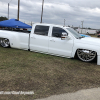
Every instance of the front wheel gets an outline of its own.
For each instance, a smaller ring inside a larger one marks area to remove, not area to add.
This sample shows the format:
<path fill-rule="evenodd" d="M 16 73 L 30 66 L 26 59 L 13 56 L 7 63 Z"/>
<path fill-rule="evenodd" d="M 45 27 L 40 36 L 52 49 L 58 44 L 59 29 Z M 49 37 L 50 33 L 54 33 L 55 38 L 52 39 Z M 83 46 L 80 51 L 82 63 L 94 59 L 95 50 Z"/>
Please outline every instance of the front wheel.
<path fill-rule="evenodd" d="M 5 48 L 10 47 L 10 43 L 8 39 L 4 38 L 0 38 L 0 45 Z"/>
<path fill-rule="evenodd" d="M 77 51 L 77 55 L 79 59 L 85 62 L 89 62 L 95 59 L 96 55 L 96 52 L 91 50 L 82 49 L 78 49 Z"/>

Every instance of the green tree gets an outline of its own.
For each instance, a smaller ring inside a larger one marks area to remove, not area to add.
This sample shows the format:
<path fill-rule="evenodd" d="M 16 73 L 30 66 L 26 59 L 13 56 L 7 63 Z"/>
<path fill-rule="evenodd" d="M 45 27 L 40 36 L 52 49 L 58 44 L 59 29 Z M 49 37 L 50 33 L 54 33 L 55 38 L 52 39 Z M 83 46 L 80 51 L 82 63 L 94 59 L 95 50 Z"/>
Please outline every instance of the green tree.
<path fill-rule="evenodd" d="M 8 18 L 6 17 L 2 17 L 1 15 L 0 20 L 1 21 L 8 20 Z"/>

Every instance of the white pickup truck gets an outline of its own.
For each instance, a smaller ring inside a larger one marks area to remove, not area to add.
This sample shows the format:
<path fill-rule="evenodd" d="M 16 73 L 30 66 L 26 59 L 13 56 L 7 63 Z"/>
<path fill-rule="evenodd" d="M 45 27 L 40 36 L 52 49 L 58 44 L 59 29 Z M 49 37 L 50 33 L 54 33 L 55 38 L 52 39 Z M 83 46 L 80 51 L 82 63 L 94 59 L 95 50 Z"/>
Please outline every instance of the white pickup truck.
<path fill-rule="evenodd" d="M 71 28 L 69 27 L 65 27 L 57 25 L 46 24 L 42 24 L 38 23 L 40 24 L 33 24 L 33 26 L 31 32 L 29 33 L 16 32 L 12 31 L 0 30 L 0 43 L 2 47 L 9 47 L 21 49 L 28 50 L 32 51 L 37 52 L 54 55 L 63 57 L 72 58 L 74 58 L 76 54 L 80 60 L 87 62 L 89 62 L 97 58 L 97 65 L 100 65 L 100 39 L 95 38 L 91 37 L 83 37 L 80 35 L 75 31 Z"/>

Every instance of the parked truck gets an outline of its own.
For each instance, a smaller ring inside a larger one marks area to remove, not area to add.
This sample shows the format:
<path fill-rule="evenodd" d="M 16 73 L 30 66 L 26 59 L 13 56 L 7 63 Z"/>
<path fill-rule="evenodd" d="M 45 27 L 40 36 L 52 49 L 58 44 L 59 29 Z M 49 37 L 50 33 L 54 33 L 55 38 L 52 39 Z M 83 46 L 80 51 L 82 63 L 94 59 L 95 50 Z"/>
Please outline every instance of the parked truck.
<path fill-rule="evenodd" d="M 83 37 L 74 30 L 73 29 L 69 27 L 65 27 L 57 25 L 48 24 L 44 24 L 36 23 L 38 24 L 33 24 L 33 25 L 32 29 L 30 33 L 17 32 L 4 30 L 0 30 L 0 44 L 1 46 L 6 48 L 8 47 L 15 48 L 37 52 L 53 55 L 69 58 L 73 58 L 77 55 L 78 58 L 83 61 L 88 62 L 89 62 L 97 58 L 97 64 L 100 65 L 100 39 L 95 38 L 91 37 Z"/>

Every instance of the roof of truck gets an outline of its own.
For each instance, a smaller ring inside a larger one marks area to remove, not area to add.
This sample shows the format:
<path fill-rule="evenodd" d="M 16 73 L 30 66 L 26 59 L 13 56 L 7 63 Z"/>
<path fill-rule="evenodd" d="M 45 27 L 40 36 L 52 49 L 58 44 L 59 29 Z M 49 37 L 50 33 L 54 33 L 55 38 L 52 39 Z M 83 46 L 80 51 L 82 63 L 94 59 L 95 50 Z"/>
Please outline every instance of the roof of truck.
<path fill-rule="evenodd" d="M 54 26 L 59 27 L 68 28 L 70 28 L 65 26 L 53 24 L 41 23 L 34 23 L 37 25 L 43 25 Z"/>

